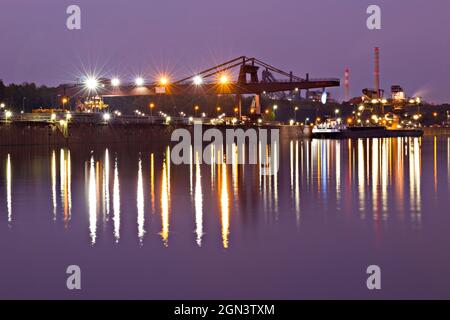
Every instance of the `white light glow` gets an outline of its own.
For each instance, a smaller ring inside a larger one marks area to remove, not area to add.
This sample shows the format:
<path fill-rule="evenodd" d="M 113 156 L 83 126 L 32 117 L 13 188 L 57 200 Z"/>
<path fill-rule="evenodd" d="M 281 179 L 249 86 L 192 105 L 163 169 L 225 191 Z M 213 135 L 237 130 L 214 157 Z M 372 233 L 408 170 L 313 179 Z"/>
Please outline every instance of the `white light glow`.
<path fill-rule="evenodd" d="M 86 88 L 90 90 L 96 90 L 99 84 L 97 79 L 93 77 L 90 77 L 86 79 L 85 84 Z"/>
<path fill-rule="evenodd" d="M 139 77 L 135 79 L 135 85 L 138 86 L 143 86 L 145 81 L 144 80 L 142 77 Z"/>
<path fill-rule="evenodd" d="M 121 86 L 120 85 L 120 79 L 116 78 L 113 78 L 111 81 L 111 85 L 115 87 Z"/>
<path fill-rule="evenodd" d="M 322 94 L 321 98 L 321 102 L 322 104 L 326 104 L 328 96 L 328 94 L 325 90 Z"/>
<path fill-rule="evenodd" d="M 203 82 L 203 80 L 201 76 L 198 75 L 193 78 L 193 83 L 196 85 L 201 85 Z"/>
<path fill-rule="evenodd" d="M 222 75 L 219 80 L 221 84 L 227 84 L 229 81 L 229 79 L 227 75 Z"/>

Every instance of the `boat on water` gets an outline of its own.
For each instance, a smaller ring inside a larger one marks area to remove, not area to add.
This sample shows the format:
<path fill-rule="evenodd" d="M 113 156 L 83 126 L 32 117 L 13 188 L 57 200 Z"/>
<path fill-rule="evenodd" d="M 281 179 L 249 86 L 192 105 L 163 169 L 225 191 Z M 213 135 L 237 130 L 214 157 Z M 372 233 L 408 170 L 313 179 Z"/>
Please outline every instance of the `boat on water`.
<path fill-rule="evenodd" d="M 384 126 L 375 125 L 371 126 L 347 126 L 340 121 L 335 119 L 327 119 L 325 122 L 315 125 L 312 130 L 312 138 L 319 139 L 337 139 L 360 138 L 375 138 L 398 137 L 419 137 L 423 136 L 423 130 L 419 128 L 403 128 L 391 129 Z"/>

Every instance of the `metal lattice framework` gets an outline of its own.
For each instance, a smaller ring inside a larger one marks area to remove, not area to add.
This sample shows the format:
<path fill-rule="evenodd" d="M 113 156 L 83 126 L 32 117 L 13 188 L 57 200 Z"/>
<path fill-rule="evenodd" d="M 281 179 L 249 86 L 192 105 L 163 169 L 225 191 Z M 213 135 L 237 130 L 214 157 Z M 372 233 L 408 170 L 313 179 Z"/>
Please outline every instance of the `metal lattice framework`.
<path fill-rule="evenodd" d="M 184 94 L 257 94 L 304 90 L 319 88 L 336 87 L 340 85 L 340 80 L 335 78 L 319 79 L 311 79 L 307 74 L 305 78 L 296 76 L 291 72 L 287 72 L 275 67 L 256 58 L 251 58 L 244 56 L 240 56 L 192 75 L 188 76 L 176 81 L 172 82 L 165 81 L 139 85 L 132 83 L 125 84 L 118 86 L 114 86 L 111 79 L 99 79 L 99 86 L 95 88 L 95 93 L 100 96 L 109 97 L 132 96 L 147 96 L 165 94 L 179 95 Z M 64 85 L 65 94 L 71 96 L 79 96 L 86 92 L 83 83 L 71 85 Z M 238 71 L 238 78 L 236 81 L 232 80 L 233 71 Z M 283 77 L 280 79 L 276 78 L 275 75 Z M 259 72 L 262 68 L 261 77 Z M 246 78 L 250 75 L 250 79 Z"/>

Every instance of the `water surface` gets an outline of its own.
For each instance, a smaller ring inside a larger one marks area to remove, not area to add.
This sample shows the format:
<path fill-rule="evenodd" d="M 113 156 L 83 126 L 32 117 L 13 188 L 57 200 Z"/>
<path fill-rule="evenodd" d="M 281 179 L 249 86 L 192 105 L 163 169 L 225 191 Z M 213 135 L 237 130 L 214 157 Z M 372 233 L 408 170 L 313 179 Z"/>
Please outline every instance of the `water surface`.
<path fill-rule="evenodd" d="M 259 165 L 174 165 L 169 162 L 170 147 L 164 144 L 144 146 L 77 146 L 69 148 L 35 147 L 0 147 L 0 298 L 125 298 L 170 299 L 262 298 L 273 299 L 336 298 L 450 298 L 450 137 L 343 140 L 288 140 L 281 136 L 279 173 L 273 176 L 262 176 Z M 382 290 L 375 292 L 366 289 L 366 267 L 372 264 L 380 265 L 382 272 Z M 69 291 L 66 287 L 66 268 L 74 263 L 82 269 L 82 291 Z"/>

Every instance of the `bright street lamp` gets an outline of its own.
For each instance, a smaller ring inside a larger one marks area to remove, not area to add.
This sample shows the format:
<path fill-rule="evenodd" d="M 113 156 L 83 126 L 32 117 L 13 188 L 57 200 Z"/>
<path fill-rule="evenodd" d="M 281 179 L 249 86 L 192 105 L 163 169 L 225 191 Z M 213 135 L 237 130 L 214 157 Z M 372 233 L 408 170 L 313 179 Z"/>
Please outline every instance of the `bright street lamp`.
<path fill-rule="evenodd" d="M 116 78 L 113 78 L 111 81 L 111 85 L 114 87 L 116 87 L 120 86 L 120 79 Z"/>
<path fill-rule="evenodd" d="M 165 86 L 169 84 L 169 79 L 165 76 L 161 76 L 159 80 L 160 85 Z"/>
<path fill-rule="evenodd" d="M 143 86 L 145 81 L 144 80 L 142 77 L 139 77 L 135 79 L 135 85 L 141 87 L 139 86 Z"/>
<path fill-rule="evenodd" d="M 90 77 L 86 79 L 85 83 L 85 87 L 89 90 L 94 91 L 92 90 L 96 90 L 99 84 L 97 79 L 93 77 Z"/>
<path fill-rule="evenodd" d="M 203 82 L 203 80 L 201 76 L 199 75 L 195 76 L 194 75 L 193 82 L 196 86 L 197 84 L 197 86 L 202 84 Z"/>
<path fill-rule="evenodd" d="M 152 118 L 152 112 L 155 107 L 155 105 L 152 101 L 149 105 L 150 111 L 150 115 Z"/>
<path fill-rule="evenodd" d="M 223 85 L 228 83 L 229 81 L 229 80 L 228 76 L 224 74 L 225 75 L 221 75 L 219 80 L 222 85 L 223 83 Z"/>

